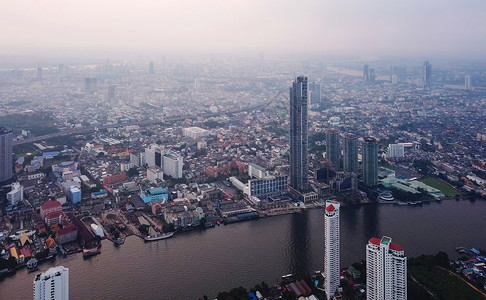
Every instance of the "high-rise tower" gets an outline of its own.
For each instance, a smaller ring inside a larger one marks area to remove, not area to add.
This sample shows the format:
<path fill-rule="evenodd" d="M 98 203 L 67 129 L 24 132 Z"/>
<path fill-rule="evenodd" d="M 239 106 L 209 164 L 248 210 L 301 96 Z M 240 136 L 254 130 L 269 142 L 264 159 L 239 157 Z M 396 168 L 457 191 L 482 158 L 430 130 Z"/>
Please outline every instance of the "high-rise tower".
<path fill-rule="evenodd" d="M 326 142 L 326 157 L 328 160 L 332 165 L 332 166 L 335 170 L 339 170 L 340 168 L 340 136 L 338 131 L 334 129 L 330 129 L 327 131 Z"/>
<path fill-rule="evenodd" d="M 33 299 L 36 300 L 52 299 L 53 300 L 69 300 L 69 270 L 63 266 L 59 266 L 50 268 L 45 272 L 37 274 L 34 280 L 34 294 Z"/>
<path fill-rule="evenodd" d="M 465 78 L 465 89 L 467 90 L 471 90 L 472 88 L 472 82 L 471 77 L 470 75 L 466 75 Z"/>
<path fill-rule="evenodd" d="M 376 186 L 378 183 L 378 144 L 376 139 L 372 137 L 365 137 L 364 142 L 362 146 L 362 153 L 363 165 L 362 163 L 363 171 L 362 178 L 364 183 L 368 186 Z"/>
<path fill-rule="evenodd" d="M 343 170 L 346 172 L 358 173 L 358 154 L 357 139 L 354 134 L 349 133 L 344 136 L 343 149 Z"/>
<path fill-rule="evenodd" d="M 368 83 L 370 82 L 370 78 L 369 67 L 366 63 L 363 67 L 363 79 L 364 83 Z"/>
<path fill-rule="evenodd" d="M 0 127 L 0 182 L 2 182 L 11 179 L 13 175 L 12 169 L 13 167 L 12 159 L 13 147 L 13 135 L 12 130 L 4 127 Z"/>
<path fill-rule="evenodd" d="M 308 126 L 307 87 L 308 89 L 307 77 L 303 76 L 298 76 L 290 89 L 290 187 L 300 192 L 304 191 L 308 189 Z"/>
<path fill-rule="evenodd" d="M 432 73 L 432 65 L 427 61 L 425 61 L 423 67 L 423 81 L 424 87 L 429 87 L 429 89 L 431 85 Z"/>
<path fill-rule="evenodd" d="M 324 223 L 325 244 L 324 265 L 324 271 L 325 281 L 324 286 L 327 297 L 327 300 L 331 300 L 338 288 L 340 283 L 340 241 L 339 212 L 340 204 L 336 201 L 326 201 L 326 205 Z"/>
<path fill-rule="evenodd" d="M 381 240 L 377 238 L 371 238 L 366 247 L 366 270 L 367 300 L 407 300 L 407 260 L 404 254 L 404 250 L 400 245 L 392 243 L 390 237 L 384 236 Z"/>

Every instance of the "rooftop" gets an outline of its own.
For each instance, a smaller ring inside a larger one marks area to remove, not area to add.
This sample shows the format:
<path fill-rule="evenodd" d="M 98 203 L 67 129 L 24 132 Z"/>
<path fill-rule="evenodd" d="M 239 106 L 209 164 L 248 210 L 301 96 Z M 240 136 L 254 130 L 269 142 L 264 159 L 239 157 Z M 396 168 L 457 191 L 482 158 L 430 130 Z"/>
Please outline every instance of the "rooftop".
<path fill-rule="evenodd" d="M 42 211 L 43 210 L 46 210 L 59 207 L 62 207 L 61 203 L 55 200 L 50 200 L 46 202 L 41 206 Z"/>
<path fill-rule="evenodd" d="M 156 187 L 158 188 L 154 188 L 147 190 L 147 193 L 151 195 L 155 195 L 168 193 L 168 190 L 164 188 L 160 187 Z"/>
<path fill-rule="evenodd" d="M 391 238 L 389 237 L 383 236 L 382 241 L 381 239 L 381 244 L 385 244 L 386 245 L 390 244 L 391 240 Z"/>
<path fill-rule="evenodd" d="M 380 245 L 380 240 L 377 238 L 374 237 L 370 239 L 369 242 L 370 243 L 375 245 L 378 246 Z"/>
<path fill-rule="evenodd" d="M 404 251 L 404 249 L 399 245 L 394 243 L 390 243 L 389 249 L 390 248 L 391 250 L 398 251 Z"/>

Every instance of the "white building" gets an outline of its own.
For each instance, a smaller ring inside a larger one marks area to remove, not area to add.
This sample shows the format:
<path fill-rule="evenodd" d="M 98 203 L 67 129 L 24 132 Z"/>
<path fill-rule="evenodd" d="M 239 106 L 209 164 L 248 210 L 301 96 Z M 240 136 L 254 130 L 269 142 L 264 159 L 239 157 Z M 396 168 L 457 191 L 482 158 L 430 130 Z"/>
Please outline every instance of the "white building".
<path fill-rule="evenodd" d="M 11 191 L 8 193 L 7 194 L 7 199 L 9 203 L 9 204 L 13 206 L 18 204 L 19 202 L 23 201 L 23 186 L 18 182 L 14 182 L 16 183 L 12 183 L 11 187 L 12 187 Z"/>
<path fill-rule="evenodd" d="M 367 300 L 407 300 L 407 261 L 402 247 L 391 242 L 391 238 L 384 236 L 381 240 L 377 238 L 371 238 L 366 247 L 366 262 L 367 284 Z"/>
<path fill-rule="evenodd" d="M 182 133 L 184 137 L 189 137 L 195 139 L 197 139 L 203 137 L 209 136 L 209 131 L 205 129 L 198 127 L 187 127 L 189 128 L 184 128 L 182 129 Z"/>
<path fill-rule="evenodd" d="M 156 167 L 152 167 L 148 169 L 147 170 L 147 180 L 148 180 L 153 183 L 157 183 L 157 179 L 162 180 L 163 180 L 163 172 L 160 168 Z"/>
<path fill-rule="evenodd" d="M 405 156 L 405 152 L 404 147 L 405 149 L 405 144 L 401 143 L 397 143 L 399 144 L 389 144 L 388 150 L 386 154 L 386 157 L 389 158 L 402 158 Z"/>
<path fill-rule="evenodd" d="M 178 155 L 174 153 L 166 153 L 163 157 L 163 170 L 166 175 L 171 176 L 174 178 L 182 178 L 183 159 L 182 156 Z"/>
<path fill-rule="evenodd" d="M 162 168 L 162 158 L 165 152 L 165 150 L 163 146 L 155 145 L 157 144 L 153 144 L 146 148 L 145 147 L 144 160 L 148 167 L 151 167 L 156 166 Z"/>
<path fill-rule="evenodd" d="M 324 286 L 327 297 L 327 300 L 333 299 L 335 293 L 338 289 L 340 284 L 340 238 L 339 215 L 340 204 L 336 201 L 326 201 L 325 218 L 324 225 L 325 243 L 324 266 L 324 274 L 325 281 Z"/>
<path fill-rule="evenodd" d="M 34 295 L 33 299 L 36 300 L 52 299 L 53 300 L 69 300 L 69 270 L 61 265 L 57 267 L 53 267 L 49 269 L 45 272 L 37 274 L 34 280 Z"/>
<path fill-rule="evenodd" d="M 251 162 L 248 166 L 248 174 L 250 177 L 251 178 L 255 178 L 262 179 L 269 175 L 266 169 L 262 167 L 252 163 Z"/>

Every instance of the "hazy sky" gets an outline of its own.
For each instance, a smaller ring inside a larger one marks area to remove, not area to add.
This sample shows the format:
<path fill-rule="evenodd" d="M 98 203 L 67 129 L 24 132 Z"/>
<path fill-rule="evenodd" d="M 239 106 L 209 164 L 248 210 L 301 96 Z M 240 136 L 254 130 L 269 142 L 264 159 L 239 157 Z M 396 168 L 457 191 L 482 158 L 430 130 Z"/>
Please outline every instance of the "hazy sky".
<path fill-rule="evenodd" d="M 49 0 L 41 1 L 5 0 L 0 7 L 0 49 L 33 48 L 48 49 L 59 47 L 140 51 L 228 52 L 232 51 L 299 52 L 367 55 L 470 56 L 486 56 L 486 0 L 258 0 Z"/>

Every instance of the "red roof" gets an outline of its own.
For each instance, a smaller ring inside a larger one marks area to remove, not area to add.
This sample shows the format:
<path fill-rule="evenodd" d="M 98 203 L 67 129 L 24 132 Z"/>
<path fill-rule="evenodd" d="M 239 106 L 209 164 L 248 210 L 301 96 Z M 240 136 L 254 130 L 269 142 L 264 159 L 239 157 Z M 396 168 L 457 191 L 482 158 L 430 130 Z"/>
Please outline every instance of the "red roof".
<path fill-rule="evenodd" d="M 374 237 L 370 239 L 369 242 L 369 243 L 379 246 L 381 241 L 380 239 Z"/>
<path fill-rule="evenodd" d="M 66 214 L 62 211 L 58 211 L 56 212 L 48 213 L 46 216 L 47 219 L 52 220 L 50 219 L 55 219 L 59 218 L 60 215 L 64 215 Z"/>
<path fill-rule="evenodd" d="M 60 207 L 62 207 L 61 203 L 55 200 L 52 200 L 45 202 L 41 207 L 42 210 L 46 210 L 55 208 Z"/>
<path fill-rule="evenodd" d="M 327 208 L 326 206 L 326 211 L 328 212 L 332 212 L 336 209 L 335 208 L 331 203 Z"/>
<path fill-rule="evenodd" d="M 389 249 L 390 248 L 391 250 L 398 251 L 404 251 L 404 249 L 399 245 L 394 243 L 390 243 Z"/>
<path fill-rule="evenodd" d="M 20 251 L 21 254 L 25 256 L 23 257 L 32 257 L 32 253 L 31 253 L 30 249 L 25 247 L 26 248 L 22 248 Z"/>
<path fill-rule="evenodd" d="M 72 224 L 71 224 L 64 226 L 65 227 L 59 229 L 58 232 L 58 236 L 65 235 L 63 234 L 68 234 L 74 231 L 75 229 L 76 231 L 76 227 Z"/>

